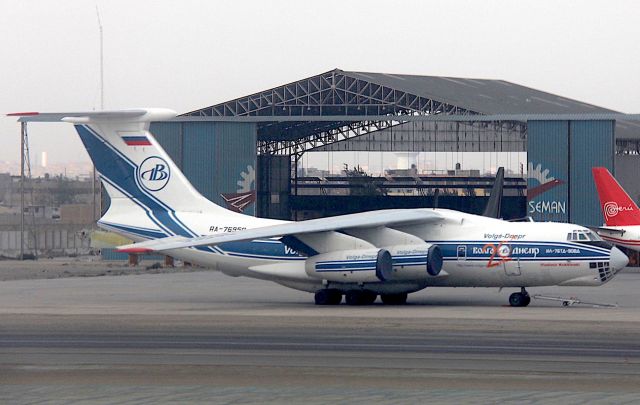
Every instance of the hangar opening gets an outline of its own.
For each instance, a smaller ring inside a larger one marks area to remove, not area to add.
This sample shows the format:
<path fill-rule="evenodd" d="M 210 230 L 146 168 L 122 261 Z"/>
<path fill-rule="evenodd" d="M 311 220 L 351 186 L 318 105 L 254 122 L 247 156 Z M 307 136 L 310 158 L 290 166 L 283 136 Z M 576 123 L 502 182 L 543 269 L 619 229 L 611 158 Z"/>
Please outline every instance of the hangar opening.
<path fill-rule="evenodd" d="M 626 172 L 639 155 L 632 153 L 640 134 L 640 125 L 613 111 L 501 80 L 492 80 L 354 72 L 335 70 L 187 113 L 168 123 L 154 123 L 152 131 L 198 189 L 215 202 L 249 214 L 282 219 L 301 219 L 383 208 L 439 207 L 477 213 L 482 212 L 497 166 L 507 166 L 503 208 L 505 219 L 531 215 L 536 220 L 569 221 L 593 226 L 602 222 L 589 167 L 600 165 L 614 171 L 621 155 Z M 625 173 L 617 173 L 625 187 L 635 190 L 640 187 L 625 184 Z M 381 160 L 377 169 L 371 164 L 372 158 Z M 320 165 L 323 159 L 327 160 L 326 168 Z M 324 153 L 320 159 L 310 157 Z M 349 162 L 344 156 L 355 156 Z"/>

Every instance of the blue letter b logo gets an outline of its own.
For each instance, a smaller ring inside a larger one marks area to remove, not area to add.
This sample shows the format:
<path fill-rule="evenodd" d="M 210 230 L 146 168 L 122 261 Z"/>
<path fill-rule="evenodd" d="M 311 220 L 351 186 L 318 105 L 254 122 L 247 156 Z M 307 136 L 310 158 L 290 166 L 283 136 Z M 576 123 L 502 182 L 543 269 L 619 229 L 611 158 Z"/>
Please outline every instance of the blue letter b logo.
<path fill-rule="evenodd" d="M 161 157 L 153 156 L 144 160 L 138 168 L 138 179 L 141 185 L 148 191 L 158 191 L 164 188 L 168 182 L 170 177 L 170 172 L 169 165 Z"/>

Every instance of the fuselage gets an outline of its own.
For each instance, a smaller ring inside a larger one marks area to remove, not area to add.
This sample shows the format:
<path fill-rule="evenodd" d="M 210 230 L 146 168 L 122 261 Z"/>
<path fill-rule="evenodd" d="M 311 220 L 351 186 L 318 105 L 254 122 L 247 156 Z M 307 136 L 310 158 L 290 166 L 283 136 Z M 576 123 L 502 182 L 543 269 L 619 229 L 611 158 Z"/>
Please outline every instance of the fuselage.
<path fill-rule="evenodd" d="M 633 250 L 640 251 L 640 225 L 628 225 L 626 226 L 608 226 L 605 228 L 598 229 L 598 234 L 604 239 L 614 244 L 628 248 Z"/>
<path fill-rule="evenodd" d="M 394 228 L 417 236 L 427 243 L 439 245 L 444 261 L 441 274 L 435 277 L 391 283 L 367 283 L 367 288 L 381 293 L 417 291 L 428 286 L 468 287 L 519 287 L 553 285 L 596 286 L 606 283 L 626 263 L 627 257 L 604 241 L 593 240 L 593 232 L 577 225 L 556 223 L 510 222 L 447 210 L 435 210 L 445 219 L 436 225 L 408 225 Z M 232 276 L 244 276 L 270 280 L 305 291 L 315 291 L 323 285 L 323 280 L 309 276 L 304 270 L 305 256 L 276 239 L 263 239 L 244 242 L 223 243 L 215 246 L 173 250 L 166 253 L 177 258 L 221 271 Z M 244 216 L 231 216 L 227 218 L 203 213 L 175 213 L 176 218 L 195 234 L 206 235 L 232 232 L 287 222 Z M 106 229 L 118 232 L 137 241 L 147 240 L 154 230 L 118 225 L 105 216 L 99 224 Z M 333 283 L 333 287 L 346 290 L 353 287 L 353 283 Z M 274 265 L 275 271 L 258 271 L 268 265 Z M 589 236 L 590 240 L 581 241 L 576 233 Z"/>

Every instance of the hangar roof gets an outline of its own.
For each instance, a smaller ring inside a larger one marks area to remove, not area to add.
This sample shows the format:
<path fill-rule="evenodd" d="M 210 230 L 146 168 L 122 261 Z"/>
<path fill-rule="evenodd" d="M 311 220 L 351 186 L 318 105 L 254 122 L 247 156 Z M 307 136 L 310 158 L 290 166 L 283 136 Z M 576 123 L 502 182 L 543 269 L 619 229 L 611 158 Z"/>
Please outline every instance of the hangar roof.
<path fill-rule="evenodd" d="M 231 117 L 252 116 L 265 117 L 265 121 L 258 124 L 258 139 L 265 142 L 280 140 L 294 140 L 347 125 L 350 121 L 304 121 L 304 117 L 339 116 L 363 116 L 363 121 L 368 116 L 419 114 L 477 115 L 522 114 L 590 114 L 617 113 L 615 111 L 501 80 L 494 80 L 346 71 L 335 69 L 324 73 L 246 96 L 183 114 L 183 116 L 214 117 Z M 634 138 L 640 136 L 640 122 L 618 120 L 616 130 L 617 138 Z M 275 122 L 267 117 L 301 117 L 300 121 Z"/>
<path fill-rule="evenodd" d="M 484 114 L 530 114 L 616 112 L 604 108 L 501 80 L 474 79 L 432 76 L 403 75 L 380 73 L 358 72 L 345 72 L 345 74 L 408 92 L 462 106 Z"/>

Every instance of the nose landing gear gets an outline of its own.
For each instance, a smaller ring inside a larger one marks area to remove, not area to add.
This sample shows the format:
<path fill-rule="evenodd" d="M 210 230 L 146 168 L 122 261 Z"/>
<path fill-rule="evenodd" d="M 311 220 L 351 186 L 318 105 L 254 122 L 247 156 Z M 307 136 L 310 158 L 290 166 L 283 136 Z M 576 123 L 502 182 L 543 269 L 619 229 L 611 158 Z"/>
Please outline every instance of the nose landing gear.
<path fill-rule="evenodd" d="M 524 287 L 522 287 L 520 292 L 511 294 L 509 298 L 509 304 L 514 307 L 525 307 L 529 305 L 531 300 L 531 299 L 528 293 Z"/>

